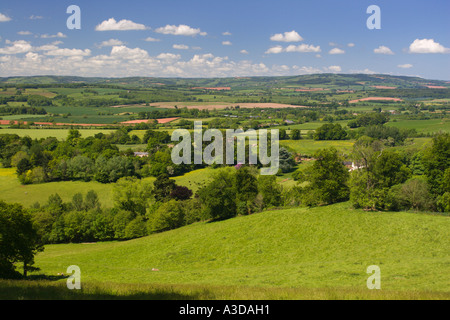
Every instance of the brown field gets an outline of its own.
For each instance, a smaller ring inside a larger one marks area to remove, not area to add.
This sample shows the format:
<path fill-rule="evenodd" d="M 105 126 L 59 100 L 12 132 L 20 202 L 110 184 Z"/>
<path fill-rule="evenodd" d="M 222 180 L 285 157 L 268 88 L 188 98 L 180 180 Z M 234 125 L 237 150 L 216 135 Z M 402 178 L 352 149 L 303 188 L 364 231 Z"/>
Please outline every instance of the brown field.
<path fill-rule="evenodd" d="M 209 90 L 222 91 L 230 91 L 231 89 L 231 87 L 195 87 L 190 89 L 194 89 Z"/>
<path fill-rule="evenodd" d="M 99 127 L 114 126 L 118 126 L 115 124 L 94 124 L 72 123 L 61 123 L 41 122 L 34 122 L 35 125 L 54 126 L 52 125 L 59 126 L 70 126 L 93 127 Z M 131 121 L 121 122 L 121 124 L 126 125 L 136 124 L 141 123 L 145 123 L 151 120 L 133 120 L 135 121 Z M 179 117 L 175 118 L 171 118 L 157 119 L 157 120 L 159 124 L 163 124 L 171 122 L 179 119 Z M 0 125 L 10 125 L 11 120 L 0 120 Z M 20 122 L 18 121 L 14 121 L 14 124 L 16 125 Z M 24 120 L 23 124 L 26 125 L 29 123 L 25 121 Z"/>
<path fill-rule="evenodd" d="M 363 101 L 394 101 L 398 102 L 399 101 L 403 101 L 403 100 L 398 98 L 380 97 L 367 97 L 369 98 L 365 98 L 356 100 L 349 101 L 349 103 L 357 103 Z"/>
<path fill-rule="evenodd" d="M 383 86 L 370 86 L 377 89 L 397 89 L 397 87 Z"/>
<path fill-rule="evenodd" d="M 163 102 L 159 103 L 154 103 L 149 105 L 153 107 L 168 108 L 175 108 L 176 105 L 179 108 L 183 108 L 185 107 L 189 109 L 209 110 L 218 109 L 224 109 L 228 107 L 234 107 L 238 106 L 241 108 L 258 108 L 262 109 L 267 108 L 310 108 L 306 106 L 293 105 L 274 103 L 232 103 L 226 104 L 228 103 L 215 104 L 193 105 L 183 105 L 183 103 L 177 102 Z"/>
<path fill-rule="evenodd" d="M 428 85 L 427 88 L 434 89 L 448 89 L 447 87 L 441 86 L 436 86 Z"/>
<path fill-rule="evenodd" d="M 163 124 L 167 123 L 180 119 L 179 117 L 175 117 L 177 118 L 173 118 L 157 119 L 157 120 L 159 124 Z M 148 120 L 135 120 L 131 121 L 121 122 L 121 124 L 133 124 L 146 123 L 150 121 L 150 120 L 146 119 Z"/>

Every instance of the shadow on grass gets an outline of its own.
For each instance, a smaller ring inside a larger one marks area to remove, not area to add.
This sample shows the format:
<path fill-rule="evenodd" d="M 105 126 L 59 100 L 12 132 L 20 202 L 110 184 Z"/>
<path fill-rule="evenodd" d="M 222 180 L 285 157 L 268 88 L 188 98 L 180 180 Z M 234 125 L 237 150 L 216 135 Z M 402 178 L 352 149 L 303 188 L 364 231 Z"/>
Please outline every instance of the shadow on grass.
<path fill-rule="evenodd" d="M 169 286 L 165 287 L 161 287 L 148 285 L 134 285 L 120 284 L 122 285 L 104 283 L 100 284 L 91 283 L 82 285 L 81 290 L 71 290 L 67 288 L 66 281 L 62 281 L 61 278 L 53 277 L 39 277 L 32 280 L 0 280 L 0 300 L 196 300 L 210 296 L 208 292 L 182 292 L 183 290 L 173 288 Z"/>

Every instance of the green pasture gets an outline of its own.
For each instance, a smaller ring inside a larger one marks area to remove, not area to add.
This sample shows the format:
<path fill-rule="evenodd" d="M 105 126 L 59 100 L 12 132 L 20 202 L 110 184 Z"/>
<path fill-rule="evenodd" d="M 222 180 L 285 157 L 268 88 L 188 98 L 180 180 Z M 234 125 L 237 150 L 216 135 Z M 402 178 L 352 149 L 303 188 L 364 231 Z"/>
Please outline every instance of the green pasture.
<path fill-rule="evenodd" d="M 418 120 L 405 120 L 401 119 L 395 122 L 391 121 L 386 124 L 386 126 L 390 126 L 399 128 L 408 129 L 415 129 L 421 133 L 427 133 L 446 132 L 450 132 L 450 119 L 440 119 Z"/>
<path fill-rule="evenodd" d="M 143 286 L 183 286 L 187 290 L 206 286 L 219 295 L 232 286 L 250 295 L 245 297 L 236 292 L 226 294 L 228 298 L 241 297 L 247 299 L 258 297 L 258 292 L 276 290 L 274 295 L 286 299 L 298 296 L 296 290 L 310 292 L 310 297 L 317 297 L 317 292 L 335 292 L 335 299 L 348 297 L 360 299 L 386 295 L 392 299 L 406 297 L 419 299 L 434 296 L 450 299 L 450 279 L 447 272 L 450 261 L 450 217 L 410 212 L 391 213 L 387 212 L 371 213 L 353 209 L 348 202 L 335 205 L 311 209 L 303 208 L 269 211 L 249 216 L 243 216 L 220 222 L 195 224 L 167 232 L 129 241 L 89 244 L 46 245 L 45 251 L 37 255 L 35 264 L 43 270 L 39 273 L 48 277 L 63 272 L 71 265 L 80 266 L 83 281 L 89 289 L 95 283 L 110 289 L 111 296 L 132 284 Z M 367 268 L 372 265 L 379 266 L 381 271 L 381 291 L 372 294 L 367 288 Z"/>
<path fill-rule="evenodd" d="M 0 134 L 16 134 L 22 137 L 28 136 L 33 139 L 39 139 L 43 138 L 54 137 L 60 140 L 67 139 L 70 129 L 63 129 L 59 128 L 51 129 L 16 129 L 6 128 L 4 129 L 0 129 Z M 104 130 L 94 129 L 77 129 L 81 134 L 84 138 L 96 135 L 96 134 L 101 133 L 107 134 L 113 132 L 113 130 L 103 129 Z"/>

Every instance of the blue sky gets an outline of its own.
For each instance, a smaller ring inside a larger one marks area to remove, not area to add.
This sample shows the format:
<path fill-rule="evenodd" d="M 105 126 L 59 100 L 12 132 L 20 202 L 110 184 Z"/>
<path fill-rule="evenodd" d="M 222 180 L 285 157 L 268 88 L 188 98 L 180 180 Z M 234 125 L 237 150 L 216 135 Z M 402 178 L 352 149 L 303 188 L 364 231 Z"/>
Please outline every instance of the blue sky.
<path fill-rule="evenodd" d="M 207 77 L 291 75 L 327 72 L 346 73 L 379 73 L 418 76 L 431 79 L 450 80 L 450 22 L 448 15 L 450 4 L 448 0 L 415 1 L 349 0 L 281 0 L 277 1 L 257 0 L 230 0 L 223 2 L 213 0 L 117 1 L 23 1 L 19 0 L 0 3 L 0 76 L 37 75 L 45 74 L 118 77 L 127 76 L 184 77 Z M 81 8 L 81 30 L 68 30 L 66 23 L 70 15 L 65 12 L 70 4 Z M 368 30 L 366 23 L 370 15 L 365 12 L 370 5 L 378 5 L 381 11 L 381 30 Z"/>

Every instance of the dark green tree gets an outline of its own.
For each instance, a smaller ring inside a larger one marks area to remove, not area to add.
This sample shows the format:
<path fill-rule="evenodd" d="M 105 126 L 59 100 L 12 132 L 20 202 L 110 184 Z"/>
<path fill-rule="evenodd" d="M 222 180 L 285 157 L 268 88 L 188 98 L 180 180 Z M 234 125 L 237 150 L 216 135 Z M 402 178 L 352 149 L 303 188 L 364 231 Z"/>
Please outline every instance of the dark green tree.
<path fill-rule="evenodd" d="M 299 179 L 299 184 L 307 182 L 307 186 L 301 187 L 301 202 L 309 206 L 322 205 L 326 205 L 349 200 L 349 188 L 348 186 L 349 172 L 343 163 L 343 159 L 335 148 L 317 150 L 313 157 L 316 159 L 313 164 L 298 175 Z"/>
<path fill-rule="evenodd" d="M 27 272 L 37 270 L 34 266 L 34 255 L 44 249 L 37 231 L 34 227 L 29 213 L 23 209 L 21 205 L 15 204 L 11 205 L 0 201 L 0 278 L 17 278 L 19 275 L 16 270 L 16 263 L 23 263 L 23 276 L 27 278 Z"/>

